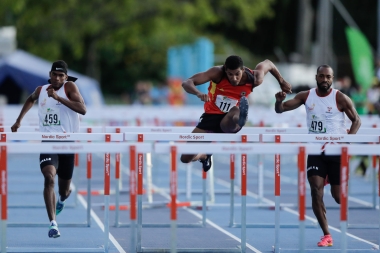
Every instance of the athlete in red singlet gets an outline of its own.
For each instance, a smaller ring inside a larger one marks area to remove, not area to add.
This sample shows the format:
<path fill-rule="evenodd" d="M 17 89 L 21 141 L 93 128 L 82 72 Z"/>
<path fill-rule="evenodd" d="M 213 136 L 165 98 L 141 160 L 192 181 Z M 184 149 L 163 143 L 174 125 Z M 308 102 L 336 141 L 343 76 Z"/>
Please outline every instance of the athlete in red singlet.
<path fill-rule="evenodd" d="M 204 107 L 205 111 L 200 118 L 198 125 L 192 132 L 195 133 L 204 133 L 208 132 L 219 133 L 237 133 L 246 123 L 248 112 L 248 95 L 252 92 L 253 88 L 259 86 L 263 81 L 265 75 L 269 72 L 277 79 L 283 92 L 287 93 L 291 93 L 291 85 L 283 79 L 276 66 L 270 60 L 266 60 L 258 64 L 254 70 L 244 67 L 242 58 L 233 54 L 227 58 L 224 65 L 220 66 L 215 66 L 204 72 L 197 73 L 182 83 L 184 90 L 189 93 L 197 96 L 200 100 L 205 102 Z M 181 162 L 186 163 L 199 160 L 203 165 L 203 170 L 208 171 L 211 167 L 211 154 L 183 154 L 181 157 Z M 201 93 L 195 86 L 210 82 L 208 90 L 208 94 Z"/>

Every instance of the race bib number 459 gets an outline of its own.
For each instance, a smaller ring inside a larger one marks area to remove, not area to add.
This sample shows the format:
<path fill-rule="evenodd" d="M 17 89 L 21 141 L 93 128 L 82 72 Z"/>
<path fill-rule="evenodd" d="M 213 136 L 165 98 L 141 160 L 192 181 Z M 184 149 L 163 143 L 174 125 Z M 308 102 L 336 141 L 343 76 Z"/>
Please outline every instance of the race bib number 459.
<path fill-rule="evenodd" d="M 60 125 L 60 113 L 59 109 L 52 108 L 48 108 L 43 119 L 43 126 L 49 126 L 56 125 Z"/>
<path fill-rule="evenodd" d="M 237 105 L 238 101 L 234 99 L 225 96 L 219 95 L 217 95 L 215 102 L 216 106 L 223 112 L 227 113 L 233 107 Z"/>

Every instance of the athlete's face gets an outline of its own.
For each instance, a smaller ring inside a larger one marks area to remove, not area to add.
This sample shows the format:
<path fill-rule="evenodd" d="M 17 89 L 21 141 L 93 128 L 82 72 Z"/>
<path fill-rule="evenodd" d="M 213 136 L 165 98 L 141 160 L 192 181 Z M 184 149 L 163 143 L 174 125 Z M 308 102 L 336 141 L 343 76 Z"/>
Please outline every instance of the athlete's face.
<path fill-rule="evenodd" d="M 316 76 L 316 81 L 318 89 L 318 90 L 324 93 L 330 91 L 334 76 L 333 75 L 333 71 L 331 68 L 321 67 L 320 67 Z"/>
<path fill-rule="evenodd" d="M 243 74 L 243 70 L 239 68 L 234 70 L 226 69 L 226 74 L 229 81 L 233 86 L 237 86 L 241 80 Z"/>
<path fill-rule="evenodd" d="M 66 81 L 67 77 L 67 76 L 64 72 L 58 71 L 51 71 L 50 73 L 50 77 L 51 85 L 54 87 L 58 87 L 62 86 L 65 81 Z"/>

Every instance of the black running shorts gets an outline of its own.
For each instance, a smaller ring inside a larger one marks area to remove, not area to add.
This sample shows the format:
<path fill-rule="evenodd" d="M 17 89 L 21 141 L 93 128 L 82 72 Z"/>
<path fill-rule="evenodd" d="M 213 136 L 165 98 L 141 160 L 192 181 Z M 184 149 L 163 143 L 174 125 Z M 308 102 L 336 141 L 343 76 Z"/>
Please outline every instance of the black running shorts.
<path fill-rule="evenodd" d="M 220 126 L 221 122 L 226 115 L 226 113 L 224 114 L 211 114 L 203 113 L 200 118 L 198 123 L 196 127 L 203 130 L 209 131 L 215 133 L 224 133 L 221 128 Z"/>
<path fill-rule="evenodd" d="M 74 167 L 74 154 L 40 154 L 40 167 L 41 169 L 48 165 L 52 165 L 56 168 L 57 172 L 59 178 L 66 180 L 70 180 L 72 178 Z"/>
<path fill-rule="evenodd" d="M 307 164 L 307 177 L 314 176 L 312 175 L 317 175 L 321 177 L 326 178 L 326 175 L 328 175 L 328 179 L 330 184 L 333 185 L 340 185 L 340 174 L 341 160 L 341 156 L 339 155 L 326 155 L 323 153 L 320 155 L 308 155 Z"/>

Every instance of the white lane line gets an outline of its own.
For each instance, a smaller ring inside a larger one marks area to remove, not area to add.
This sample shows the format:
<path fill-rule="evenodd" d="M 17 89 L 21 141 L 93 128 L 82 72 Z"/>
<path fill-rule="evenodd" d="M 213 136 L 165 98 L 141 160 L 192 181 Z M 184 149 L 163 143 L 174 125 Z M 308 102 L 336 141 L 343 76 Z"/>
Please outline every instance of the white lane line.
<path fill-rule="evenodd" d="M 104 233 L 104 225 L 101 220 L 93 210 L 91 208 L 91 216 L 99 227 Z M 110 240 L 119 252 L 120 253 L 127 253 L 124 250 L 111 233 L 109 233 L 109 238 Z M 83 206 L 87 209 L 87 203 L 83 197 L 84 196 L 82 196 L 78 194 L 78 199 Z"/>
<path fill-rule="evenodd" d="M 206 222 L 213 227 L 219 231 L 229 236 L 240 243 L 241 243 L 241 239 L 237 237 L 231 233 L 225 230 L 219 226 L 208 219 L 206 217 Z M 185 209 L 187 211 L 200 219 L 202 219 L 202 215 L 193 210 L 192 210 L 185 207 L 182 209 Z M 246 242 L 246 247 L 257 253 L 261 253 L 261 251 L 260 251 L 251 245 L 247 243 Z M 161 195 L 167 199 L 170 200 L 171 198 L 169 195 L 163 192 L 161 192 L 160 195 Z M 156 187 L 153 184 L 154 188 Z"/>

